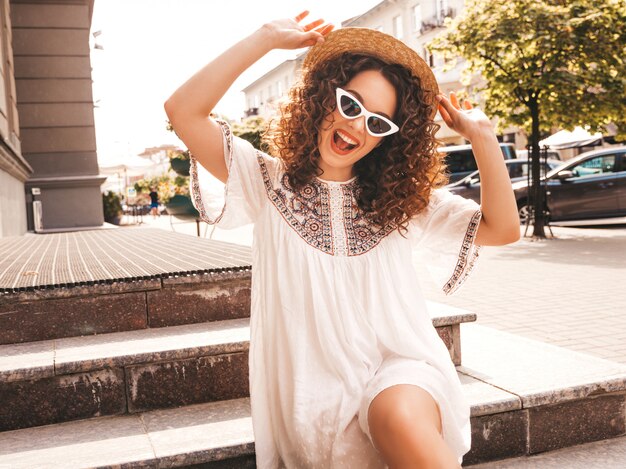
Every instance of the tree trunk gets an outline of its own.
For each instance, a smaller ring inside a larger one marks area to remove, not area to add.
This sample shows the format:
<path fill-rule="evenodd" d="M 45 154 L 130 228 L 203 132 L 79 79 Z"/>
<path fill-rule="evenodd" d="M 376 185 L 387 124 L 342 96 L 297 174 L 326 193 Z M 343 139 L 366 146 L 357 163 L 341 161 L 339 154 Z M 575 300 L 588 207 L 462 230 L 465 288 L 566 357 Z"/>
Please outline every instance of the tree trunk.
<path fill-rule="evenodd" d="M 539 126 L 539 106 L 536 97 L 530 97 L 529 106 L 532 120 L 531 143 L 531 151 L 529 152 L 531 159 L 531 172 L 532 186 L 528 188 L 529 204 L 532 203 L 534 215 L 533 228 L 533 237 L 546 238 L 544 227 L 545 222 L 543 209 L 545 196 L 543 188 L 540 178 L 540 170 L 541 166 L 539 142 L 540 135 Z"/>

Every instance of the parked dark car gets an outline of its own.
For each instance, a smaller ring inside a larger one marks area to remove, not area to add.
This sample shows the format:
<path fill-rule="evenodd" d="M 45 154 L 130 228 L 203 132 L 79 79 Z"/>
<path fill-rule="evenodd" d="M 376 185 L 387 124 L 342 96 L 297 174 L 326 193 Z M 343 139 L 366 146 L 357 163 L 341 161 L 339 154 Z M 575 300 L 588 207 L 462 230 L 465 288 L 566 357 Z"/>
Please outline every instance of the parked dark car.
<path fill-rule="evenodd" d="M 547 159 L 560 160 L 562 160 L 561 156 L 559 152 L 555 150 L 548 149 L 546 152 L 547 152 Z M 517 157 L 523 159 L 528 159 L 528 150 L 524 149 L 522 150 L 517 150 Z M 541 156 L 543 159 L 543 149 L 541 152 Z"/>
<path fill-rule="evenodd" d="M 445 161 L 447 164 L 447 170 L 450 175 L 449 182 L 455 182 L 463 178 L 478 169 L 470 144 L 464 145 L 447 146 L 438 148 L 438 151 L 446 154 Z M 505 160 L 513 159 L 517 157 L 516 151 L 514 145 L 510 143 L 500 143 L 500 147 Z"/>
<path fill-rule="evenodd" d="M 566 161 L 559 167 L 551 171 L 542 179 L 546 185 L 546 208 L 549 213 L 549 221 L 565 225 L 581 225 L 626 223 L 626 145 L 615 147 L 609 147 L 584 153 Z M 513 183 L 521 220 L 524 221 L 528 215 L 528 188 L 525 180 Z"/>
<path fill-rule="evenodd" d="M 478 170 L 461 179 L 445 186 L 452 192 L 480 203 L 480 175 Z M 519 181 L 526 181 L 528 176 L 529 162 L 527 159 L 518 159 L 506 160 L 505 163 L 512 183 Z M 547 159 L 540 173 L 544 175 L 550 171 L 562 165 L 563 161 Z"/>

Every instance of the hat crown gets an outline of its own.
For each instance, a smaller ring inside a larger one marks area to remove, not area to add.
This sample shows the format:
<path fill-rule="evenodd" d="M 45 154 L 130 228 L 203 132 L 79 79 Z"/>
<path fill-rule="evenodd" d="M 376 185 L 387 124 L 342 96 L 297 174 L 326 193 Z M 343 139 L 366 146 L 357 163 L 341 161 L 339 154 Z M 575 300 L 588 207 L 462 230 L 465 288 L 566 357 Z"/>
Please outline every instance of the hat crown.
<path fill-rule="evenodd" d="M 388 34 L 368 28 L 349 27 L 335 30 L 328 34 L 323 42 L 315 45 L 310 48 L 303 62 L 302 68 L 304 74 L 309 73 L 321 64 L 327 61 L 337 57 L 345 52 L 358 53 L 372 56 L 380 59 L 387 63 L 399 64 L 410 70 L 413 75 L 419 78 L 424 89 L 431 92 L 426 94 L 432 105 L 436 95 L 440 93 L 435 76 L 428 64 L 421 58 L 417 52 L 409 47 L 403 42 Z M 438 107 L 434 106 L 433 119 Z"/>

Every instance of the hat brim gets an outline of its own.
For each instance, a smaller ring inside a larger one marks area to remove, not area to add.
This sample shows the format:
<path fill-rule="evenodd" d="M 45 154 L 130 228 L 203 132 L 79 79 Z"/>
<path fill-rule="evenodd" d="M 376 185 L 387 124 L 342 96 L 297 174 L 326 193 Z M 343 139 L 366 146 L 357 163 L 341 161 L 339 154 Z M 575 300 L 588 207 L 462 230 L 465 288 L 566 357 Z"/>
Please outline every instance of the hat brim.
<path fill-rule="evenodd" d="M 333 31 L 326 36 L 324 42 L 315 45 L 310 48 L 303 62 L 302 69 L 304 74 L 314 70 L 317 66 L 346 52 L 363 54 L 373 56 L 391 64 L 399 64 L 410 70 L 413 75 L 419 78 L 424 89 L 432 92 L 427 94 L 433 105 L 435 96 L 439 93 L 439 88 L 433 72 L 426 62 L 411 48 L 391 35 L 375 30 L 367 28 L 348 27 Z M 435 105 L 431 118 L 434 118 L 438 107 Z"/>

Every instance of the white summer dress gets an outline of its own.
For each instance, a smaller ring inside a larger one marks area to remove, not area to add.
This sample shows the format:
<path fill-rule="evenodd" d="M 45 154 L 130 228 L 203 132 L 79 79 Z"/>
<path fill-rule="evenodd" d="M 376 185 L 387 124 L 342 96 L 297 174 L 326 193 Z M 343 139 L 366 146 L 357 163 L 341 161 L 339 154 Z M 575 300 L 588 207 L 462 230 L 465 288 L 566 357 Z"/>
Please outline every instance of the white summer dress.
<path fill-rule="evenodd" d="M 379 392 L 394 384 L 413 384 L 429 391 L 441 409 L 444 439 L 462 463 L 462 456 L 471 448 L 470 411 L 448 351 L 432 324 L 412 261 L 412 250 L 419 251 L 428 271 L 448 295 L 457 290 L 473 268 L 482 247 L 474 242 L 481 215 L 480 205 L 442 188 L 433 190 L 428 208 L 412 219 L 405 239 L 397 230 L 369 225 L 356 204 L 357 179 L 337 183 L 316 178 L 297 197 L 290 189 L 280 160 L 257 150 L 245 140 L 234 136 L 226 123 L 220 122 L 224 135 L 224 156 L 229 172 L 225 186 L 191 157 L 191 185 L 193 202 L 205 221 L 226 229 L 253 223 L 249 374 L 251 410 L 257 465 L 259 469 L 282 468 L 386 468 L 385 463 L 371 441 L 367 419 L 368 405 Z"/>

